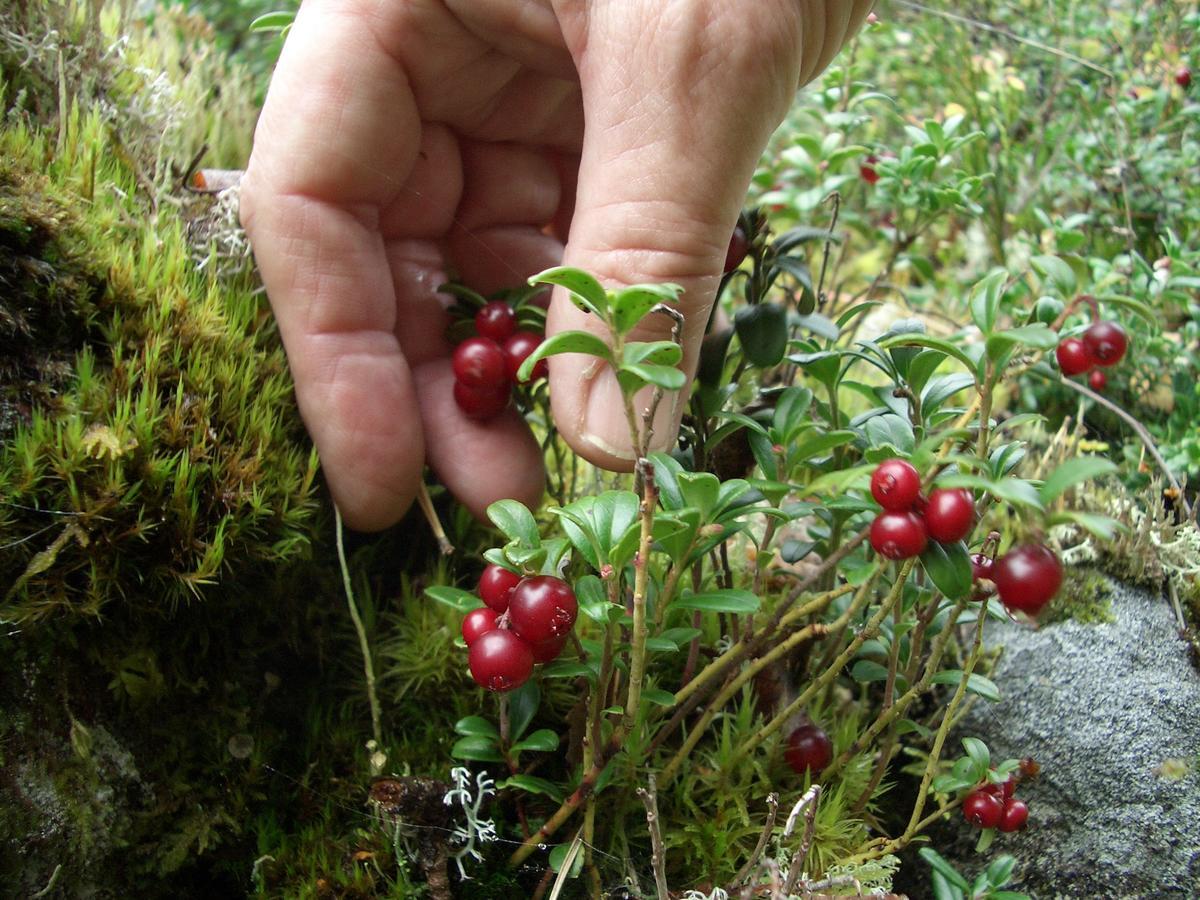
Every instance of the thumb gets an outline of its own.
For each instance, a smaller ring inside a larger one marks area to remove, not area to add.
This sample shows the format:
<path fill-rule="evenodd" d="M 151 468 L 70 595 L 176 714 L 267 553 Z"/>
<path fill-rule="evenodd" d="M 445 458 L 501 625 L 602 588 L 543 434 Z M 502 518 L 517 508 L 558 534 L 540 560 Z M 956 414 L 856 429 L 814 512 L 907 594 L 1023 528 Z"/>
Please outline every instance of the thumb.
<path fill-rule="evenodd" d="M 757 0 L 752 4 L 731 4 L 717 0 L 624 0 L 620 3 L 556 3 L 563 31 L 581 78 L 585 126 L 574 215 L 563 263 L 588 270 L 610 287 L 646 282 L 674 282 L 682 286 L 684 369 L 691 377 L 731 236 L 756 163 L 771 133 L 785 115 L 801 78 L 824 64 L 871 5 L 867 0 Z M 605 468 L 628 470 L 634 463 L 630 428 L 614 373 L 606 366 L 580 365 L 581 356 L 567 355 L 550 359 L 553 410 L 560 432 L 577 453 Z M 553 298 L 548 323 L 549 333 L 572 329 L 603 331 L 599 322 L 576 308 L 559 289 Z M 654 423 L 653 450 L 672 445 L 686 401 L 686 390 L 664 397 Z M 637 340 L 669 339 L 672 322 L 666 316 L 650 316 L 633 336 Z"/>

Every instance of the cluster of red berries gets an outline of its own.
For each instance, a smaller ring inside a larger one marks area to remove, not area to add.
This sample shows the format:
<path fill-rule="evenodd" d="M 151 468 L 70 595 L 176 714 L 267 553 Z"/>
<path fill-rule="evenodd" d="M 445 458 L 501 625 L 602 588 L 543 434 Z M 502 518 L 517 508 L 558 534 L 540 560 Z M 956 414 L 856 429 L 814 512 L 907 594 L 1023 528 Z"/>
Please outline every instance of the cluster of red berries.
<path fill-rule="evenodd" d="M 1101 320 L 1093 323 L 1083 334 L 1081 338 L 1071 337 L 1063 339 L 1057 346 L 1056 357 L 1062 373 L 1069 377 L 1089 372 L 1089 384 L 1095 391 L 1103 391 L 1107 385 L 1107 377 L 1102 369 L 1116 365 L 1125 355 L 1128 345 L 1128 338 L 1123 328 L 1116 322 Z"/>
<path fill-rule="evenodd" d="M 566 582 L 554 576 L 542 575 L 523 577 L 500 566 L 488 564 L 481 577 L 477 591 L 485 606 L 468 612 L 462 623 L 462 635 L 468 646 L 468 664 L 472 677 L 480 686 L 492 691 L 503 692 L 518 688 L 530 678 L 535 663 L 547 663 L 557 658 L 567 641 L 577 618 L 578 604 L 574 593 Z"/>
<path fill-rule="evenodd" d="M 935 489 L 927 498 L 922 495 L 920 475 L 910 462 L 899 459 L 888 459 L 877 467 L 871 478 L 871 494 L 884 510 L 873 522 L 870 531 L 870 543 L 877 553 L 889 559 L 898 560 L 919 556 L 926 548 L 930 538 L 940 543 L 954 543 L 968 536 L 975 524 L 975 506 L 973 494 L 967 488 Z"/>
<path fill-rule="evenodd" d="M 807 723 L 793 730 L 789 736 L 785 750 L 785 760 L 793 771 L 800 775 L 810 772 L 814 777 L 831 763 L 833 756 L 833 745 L 827 734 L 815 724 Z"/>
<path fill-rule="evenodd" d="M 477 312 L 474 321 L 477 336 L 463 341 L 454 351 L 452 362 L 455 377 L 454 397 L 458 406 L 468 417 L 481 420 L 492 419 L 509 405 L 512 385 L 517 382 L 517 373 L 525 359 L 542 343 L 543 337 L 535 332 L 518 330 L 517 314 L 507 302 L 497 300 L 489 302 Z M 543 359 L 534 368 L 531 380 L 545 377 L 548 371 Z"/>
<path fill-rule="evenodd" d="M 1062 565 L 1056 554 L 1046 546 L 1039 544 L 1024 544 L 1014 548 L 998 559 L 993 559 L 982 553 L 971 556 L 974 580 L 993 582 L 1003 606 L 1010 611 L 1018 611 L 1035 618 L 1055 595 L 1061 586 L 1063 575 Z"/>
<path fill-rule="evenodd" d="M 996 828 L 1003 832 L 1015 832 L 1024 828 L 1028 818 L 1028 805 L 1023 801 L 1015 798 L 1014 794 L 1017 782 L 1011 777 L 1002 783 L 988 783 L 972 791 L 963 801 L 963 812 L 968 822 L 977 827 L 986 829 Z"/>

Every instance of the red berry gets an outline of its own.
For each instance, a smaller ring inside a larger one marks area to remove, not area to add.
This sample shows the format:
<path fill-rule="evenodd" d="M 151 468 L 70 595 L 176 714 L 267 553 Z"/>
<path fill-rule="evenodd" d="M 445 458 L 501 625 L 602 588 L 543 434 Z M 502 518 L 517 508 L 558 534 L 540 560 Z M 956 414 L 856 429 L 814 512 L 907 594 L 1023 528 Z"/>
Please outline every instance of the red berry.
<path fill-rule="evenodd" d="M 558 637 L 532 645 L 532 650 L 535 663 L 545 663 L 553 661 L 560 655 L 570 635 L 564 634 Z"/>
<path fill-rule="evenodd" d="M 879 160 L 876 156 L 872 155 L 867 157 L 864 163 L 860 167 L 860 175 L 862 179 L 870 185 L 874 185 L 879 181 L 880 177 L 874 165 Z"/>
<path fill-rule="evenodd" d="M 492 340 L 484 337 L 476 337 L 465 340 L 455 349 L 452 360 L 454 374 L 457 382 L 471 388 L 494 392 L 502 385 L 506 387 L 509 379 L 507 359 L 499 344 Z"/>
<path fill-rule="evenodd" d="M 998 827 L 1000 831 L 1008 833 L 1021 830 L 1025 827 L 1028 817 L 1028 807 L 1025 802 L 1017 799 L 1007 799 L 1004 804 L 1001 820 Z"/>
<path fill-rule="evenodd" d="M 1090 387 L 1097 392 L 1103 392 L 1107 386 L 1107 377 L 1102 370 L 1096 369 L 1091 372 L 1088 379 Z"/>
<path fill-rule="evenodd" d="M 980 553 L 971 555 L 972 575 L 974 581 L 984 580 L 989 581 L 994 581 L 994 563 L 993 559 L 984 554 Z"/>
<path fill-rule="evenodd" d="M 961 540 L 969 534 L 974 524 L 975 506 L 973 494 L 967 489 L 938 489 L 931 493 L 924 511 L 924 516 L 929 535 L 935 540 L 942 543 L 953 543 Z"/>
<path fill-rule="evenodd" d="M 496 629 L 497 612 L 485 607 L 472 610 L 467 613 L 463 620 L 462 627 L 462 636 L 469 647 L 478 637 Z"/>
<path fill-rule="evenodd" d="M 536 350 L 543 340 L 541 336 L 533 332 L 521 331 L 515 333 L 504 342 L 503 348 L 507 361 L 509 376 L 513 381 L 517 381 L 517 373 L 526 358 Z M 546 359 L 542 359 L 535 364 L 529 381 L 534 381 L 548 376 L 548 367 Z"/>
<path fill-rule="evenodd" d="M 995 828 L 999 826 L 1003 817 L 1004 809 L 1003 802 L 993 794 L 982 790 L 976 790 L 966 797 L 963 804 L 963 812 L 968 822 L 977 827 L 984 828 Z"/>
<path fill-rule="evenodd" d="M 928 543 L 928 535 L 924 521 L 917 515 L 909 510 L 905 512 L 885 512 L 876 517 L 870 529 L 870 543 L 877 553 L 886 558 L 896 560 L 906 559 L 920 555 L 925 549 Z"/>
<path fill-rule="evenodd" d="M 513 631 L 523 639 L 532 644 L 538 644 L 567 634 L 573 626 L 577 617 L 578 605 L 575 595 L 568 584 L 558 577 L 542 575 L 524 578 L 513 590 L 508 609 Z"/>
<path fill-rule="evenodd" d="M 1175 80 L 1176 84 L 1185 89 L 1189 88 L 1192 80 L 1191 70 L 1187 67 L 1183 66 L 1176 71 Z"/>
<path fill-rule="evenodd" d="M 785 751 L 785 758 L 789 766 L 798 774 L 802 775 L 809 770 L 815 776 L 831 763 L 833 755 L 833 745 L 827 734 L 820 728 L 812 724 L 806 724 L 797 728 L 790 734 Z"/>
<path fill-rule="evenodd" d="M 921 485 L 920 475 L 910 462 L 899 459 L 889 459 L 880 464 L 873 473 L 871 481 L 871 492 L 876 501 L 887 511 L 908 511 L 919 498 Z"/>
<path fill-rule="evenodd" d="M 1056 357 L 1061 371 L 1068 377 L 1082 374 L 1092 368 L 1094 362 L 1084 342 L 1078 338 L 1067 338 L 1060 342 L 1056 350 Z"/>
<path fill-rule="evenodd" d="M 526 682 L 532 673 L 534 662 L 532 650 L 528 644 L 510 630 L 498 629 L 480 635 L 469 648 L 468 661 L 471 674 L 476 683 L 490 691 L 502 692 L 512 690 Z"/>
<path fill-rule="evenodd" d="M 508 303 L 501 301 L 491 301 L 476 313 L 474 321 L 476 330 L 480 337 L 489 339 L 497 343 L 502 343 L 516 331 L 517 325 L 517 319 L 515 311 Z"/>
<path fill-rule="evenodd" d="M 453 388 L 453 396 L 459 409 L 469 418 L 483 420 L 494 418 L 506 409 L 511 399 L 508 383 L 503 383 L 497 390 L 489 390 L 474 388 L 456 381 Z"/>
<path fill-rule="evenodd" d="M 738 224 L 731 236 L 726 255 L 723 272 L 727 274 L 738 268 L 746 257 L 749 247 L 749 240 L 743 228 Z"/>
<path fill-rule="evenodd" d="M 1126 332 L 1117 322 L 1101 321 L 1093 324 L 1084 332 L 1083 339 L 1089 353 L 1097 365 L 1106 367 L 1116 365 L 1124 357 L 1128 343 Z"/>
<path fill-rule="evenodd" d="M 1003 604 L 1009 609 L 1036 616 L 1057 592 L 1061 585 L 1063 574 L 1062 566 L 1056 555 L 1047 547 L 1040 545 L 1024 545 L 1011 550 L 995 563 L 993 578 Z"/>
<path fill-rule="evenodd" d="M 979 789 L 990 793 L 1004 801 L 1012 797 L 1015 790 L 1016 783 L 1011 776 L 1003 782 L 997 783 L 993 782 L 989 782 Z"/>
<path fill-rule="evenodd" d="M 521 580 L 521 576 L 497 565 L 489 563 L 485 568 L 480 578 L 478 586 L 478 593 L 485 604 L 497 614 L 505 612 L 508 608 L 512 591 Z"/>

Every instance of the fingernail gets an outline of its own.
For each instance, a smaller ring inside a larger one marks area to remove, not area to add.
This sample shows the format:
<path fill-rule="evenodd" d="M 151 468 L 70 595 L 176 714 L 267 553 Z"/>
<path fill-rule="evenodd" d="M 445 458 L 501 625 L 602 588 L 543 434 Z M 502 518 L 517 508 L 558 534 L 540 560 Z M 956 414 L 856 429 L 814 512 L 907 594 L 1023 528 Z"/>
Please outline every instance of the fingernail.
<path fill-rule="evenodd" d="M 583 418 L 579 432 L 582 441 L 617 459 L 632 460 L 637 457 L 633 447 L 630 425 L 620 387 L 611 368 L 604 366 L 594 376 L 588 389 Z M 650 450 L 654 452 L 664 450 L 674 442 L 677 423 L 676 413 L 683 392 L 669 391 L 664 393 L 655 414 Z M 653 398 L 653 387 L 645 387 L 635 396 L 634 402 L 639 438 L 643 430 L 645 413 Z"/>

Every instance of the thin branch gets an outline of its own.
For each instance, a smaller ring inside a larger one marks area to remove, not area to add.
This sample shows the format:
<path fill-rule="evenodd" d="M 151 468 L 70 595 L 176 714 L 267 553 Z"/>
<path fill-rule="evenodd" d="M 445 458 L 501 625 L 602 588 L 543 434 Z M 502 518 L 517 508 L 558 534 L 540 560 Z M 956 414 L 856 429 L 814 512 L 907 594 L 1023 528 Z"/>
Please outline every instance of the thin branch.
<path fill-rule="evenodd" d="M 665 871 L 665 853 L 659 823 L 659 815 L 657 805 L 655 776 L 650 772 L 648 789 L 638 788 L 636 792 L 645 806 L 647 822 L 651 837 L 652 853 L 652 864 L 658 900 L 668 900 L 669 894 Z"/>
<path fill-rule="evenodd" d="M 727 891 L 731 895 L 736 891 L 748 880 L 763 854 L 774 830 L 779 804 L 779 798 L 777 793 L 771 792 L 766 799 L 768 810 L 767 818 L 758 842 L 754 850 L 743 866 L 733 878 Z"/>
<path fill-rule="evenodd" d="M 375 677 L 370 648 L 365 627 L 361 618 L 355 601 L 351 578 L 345 554 L 343 536 L 343 522 L 340 510 L 335 505 L 336 546 L 348 607 L 358 638 L 362 655 L 372 722 L 373 737 L 377 749 L 382 750 L 381 711 L 375 685 Z"/>

